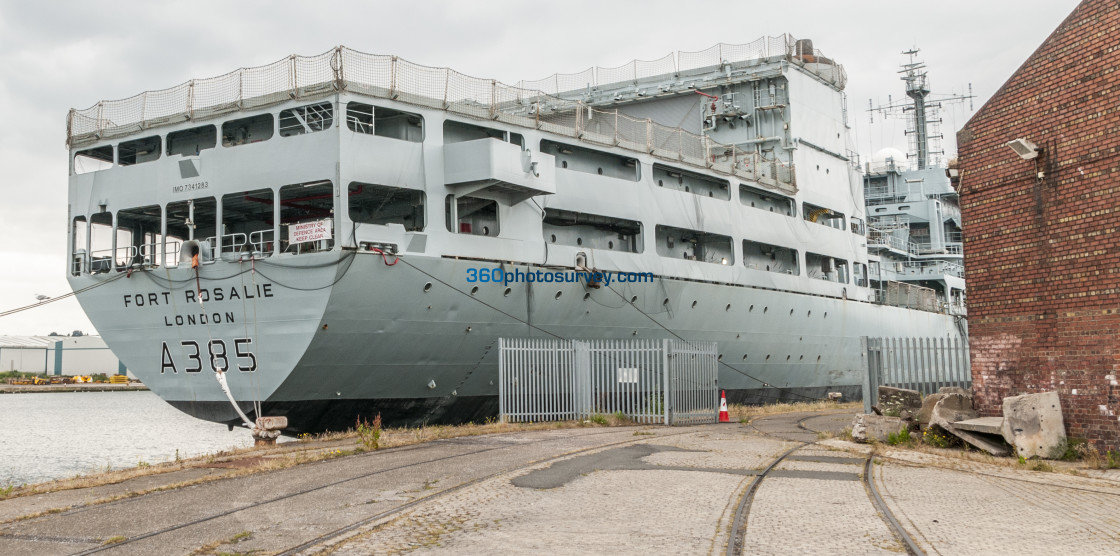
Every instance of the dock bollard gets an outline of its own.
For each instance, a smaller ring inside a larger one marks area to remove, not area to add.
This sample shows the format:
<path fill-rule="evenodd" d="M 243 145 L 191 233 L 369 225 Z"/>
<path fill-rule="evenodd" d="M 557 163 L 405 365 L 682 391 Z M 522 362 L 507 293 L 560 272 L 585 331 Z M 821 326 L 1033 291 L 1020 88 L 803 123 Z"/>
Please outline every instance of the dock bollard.
<path fill-rule="evenodd" d="M 287 427 L 288 423 L 287 418 L 283 416 L 264 416 L 257 419 L 251 433 L 254 439 L 255 446 L 269 446 L 274 445 L 282 430 Z"/>

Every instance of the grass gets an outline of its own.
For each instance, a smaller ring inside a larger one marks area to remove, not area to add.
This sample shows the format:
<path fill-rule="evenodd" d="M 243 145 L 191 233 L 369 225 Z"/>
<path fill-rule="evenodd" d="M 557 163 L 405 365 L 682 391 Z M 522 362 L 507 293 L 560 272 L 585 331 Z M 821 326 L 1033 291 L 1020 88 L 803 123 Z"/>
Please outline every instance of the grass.
<path fill-rule="evenodd" d="M 127 538 L 123 536 L 118 535 L 109 538 L 103 541 L 101 545 L 107 545 L 116 544 L 127 540 Z"/>
<path fill-rule="evenodd" d="M 217 550 L 222 547 L 239 543 L 252 539 L 253 533 L 249 531 L 242 531 L 227 539 L 213 542 L 202 546 L 190 553 L 190 556 L 212 555 L 221 556 L 236 554 L 244 554 L 241 552 L 229 552 Z"/>
<path fill-rule="evenodd" d="M 355 424 L 355 433 L 359 439 L 359 443 L 363 446 L 366 451 L 374 451 L 379 449 L 380 445 L 380 439 L 382 432 L 382 422 L 380 412 L 371 422 L 359 416 Z"/>
<path fill-rule="evenodd" d="M 912 436 L 908 428 L 903 428 L 897 433 L 888 433 L 887 444 L 891 446 L 910 446 L 914 444 L 916 439 Z"/>
<path fill-rule="evenodd" d="M 806 412 L 832 410 L 849 410 L 854 411 L 862 409 L 862 402 L 838 403 L 826 400 L 816 401 L 759 405 L 729 404 L 728 409 L 731 420 L 747 425 L 751 420 L 763 416 L 794 412 Z"/>

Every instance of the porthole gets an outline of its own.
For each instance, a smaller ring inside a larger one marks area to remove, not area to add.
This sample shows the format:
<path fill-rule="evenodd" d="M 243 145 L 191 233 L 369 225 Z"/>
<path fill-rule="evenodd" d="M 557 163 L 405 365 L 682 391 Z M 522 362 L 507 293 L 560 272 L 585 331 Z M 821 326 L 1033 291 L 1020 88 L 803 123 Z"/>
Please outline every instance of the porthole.
<path fill-rule="evenodd" d="M 803 360 L 804 359 L 804 355 L 800 355 L 799 357 L 799 361 Z"/>
<path fill-rule="evenodd" d="M 635 304 L 637 302 L 638 298 L 637 296 L 633 296 L 630 301 L 631 304 Z"/>
<path fill-rule="evenodd" d="M 668 305 L 670 301 L 669 298 L 665 298 L 663 301 L 663 305 L 667 306 Z"/>
<path fill-rule="evenodd" d="M 658 181 L 658 185 L 659 187 L 663 187 L 663 180 L 659 179 Z"/>
<path fill-rule="evenodd" d="M 576 240 L 577 246 L 582 246 L 582 238 L 578 238 L 577 236 L 577 242 Z"/>
<path fill-rule="evenodd" d="M 684 189 L 685 192 L 690 192 L 690 188 L 689 186 L 685 186 Z"/>
<path fill-rule="evenodd" d="M 719 354 L 717 357 L 717 361 L 722 361 L 723 354 Z"/>
<path fill-rule="evenodd" d="M 827 310 L 825 313 L 824 311 L 823 318 L 827 318 L 828 314 Z"/>
<path fill-rule="evenodd" d="M 562 295 L 562 291 L 560 291 L 558 290 L 555 294 L 554 299 L 560 299 L 560 298 Z"/>
<path fill-rule="evenodd" d="M 764 314 L 768 312 L 768 307 L 764 307 L 763 314 L 764 312 Z"/>
<path fill-rule="evenodd" d="M 765 360 L 769 360 L 771 356 L 770 354 L 767 354 L 765 358 Z"/>
<path fill-rule="evenodd" d="M 787 355 L 786 360 L 787 361 L 789 361 L 791 359 L 791 355 Z"/>
<path fill-rule="evenodd" d="M 603 174 L 603 170 L 600 166 L 597 170 L 597 172 L 600 176 L 601 175 Z"/>
<path fill-rule="evenodd" d="M 479 288 L 476 286 L 471 289 L 470 293 L 472 296 L 478 293 Z"/>
<path fill-rule="evenodd" d="M 794 309 L 791 308 L 788 315 L 793 316 L 794 312 Z"/>
<path fill-rule="evenodd" d="M 608 241 L 608 249 L 613 249 L 613 241 Z"/>
<path fill-rule="evenodd" d="M 747 360 L 748 356 L 748 354 L 743 354 L 742 359 L 743 361 Z"/>
<path fill-rule="evenodd" d="M 591 295 L 588 291 L 587 293 L 584 294 L 583 299 L 585 301 L 589 299 Z"/>
<path fill-rule="evenodd" d="M 470 326 L 469 325 L 466 329 L 467 334 L 468 333 L 472 331 L 472 327 Z"/>
<path fill-rule="evenodd" d="M 557 239 L 556 235 L 554 234 L 553 233 L 550 237 L 550 239 L 552 243 L 556 243 Z"/>
<path fill-rule="evenodd" d="M 811 310 L 807 311 L 807 317 L 810 317 L 811 315 Z"/>
<path fill-rule="evenodd" d="M 508 287 L 504 290 L 503 294 L 506 298 L 507 297 L 511 294 L 512 290 L 512 289 Z"/>
<path fill-rule="evenodd" d="M 725 311 L 730 311 L 731 308 L 731 304 L 727 304 L 725 307 Z"/>
<path fill-rule="evenodd" d="M 754 305 L 753 304 L 749 306 L 748 312 L 753 312 Z"/>
<path fill-rule="evenodd" d="M 561 167 L 563 168 L 567 168 L 568 166 L 568 165 L 567 161 L 562 161 L 561 163 Z"/>
<path fill-rule="evenodd" d="M 696 307 L 698 302 L 695 300 L 691 303 L 691 307 L 694 308 Z"/>
<path fill-rule="evenodd" d="M 751 207 L 755 207 L 756 206 L 754 201 L 753 200 L 750 204 Z"/>
<path fill-rule="evenodd" d="M 489 230 L 488 226 L 483 226 L 483 235 L 488 236 L 489 234 Z"/>
<path fill-rule="evenodd" d="M 426 293 L 430 291 L 432 287 L 432 283 L 429 282 L 424 285 L 423 290 Z"/>
<path fill-rule="evenodd" d="M 819 362 L 821 359 L 821 355 L 818 355 L 816 359 Z"/>

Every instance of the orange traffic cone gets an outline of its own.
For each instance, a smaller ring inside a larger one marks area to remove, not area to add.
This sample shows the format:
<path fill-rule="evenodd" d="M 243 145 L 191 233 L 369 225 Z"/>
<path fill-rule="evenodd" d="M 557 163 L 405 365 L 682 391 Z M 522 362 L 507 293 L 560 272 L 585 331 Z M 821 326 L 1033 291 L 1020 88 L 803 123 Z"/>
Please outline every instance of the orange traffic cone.
<path fill-rule="evenodd" d="M 726 394 L 725 391 L 721 390 L 721 399 L 720 406 L 718 422 L 722 423 L 729 423 L 730 421 L 726 398 Z"/>

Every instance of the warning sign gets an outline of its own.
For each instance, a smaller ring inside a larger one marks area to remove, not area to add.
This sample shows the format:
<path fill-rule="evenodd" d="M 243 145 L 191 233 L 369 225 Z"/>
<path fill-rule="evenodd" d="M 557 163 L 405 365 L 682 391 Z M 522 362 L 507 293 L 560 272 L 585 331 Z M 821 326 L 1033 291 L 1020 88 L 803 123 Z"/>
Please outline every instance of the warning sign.
<path fill-rule="evenodd" d="M 304 222 L 290 225 L 289 232 L 289 243 L 297 243 L 310 242 L 324 240 L 328 240 L 332 238 L 332 220 L 316 220 L 318 221 Z"/>

